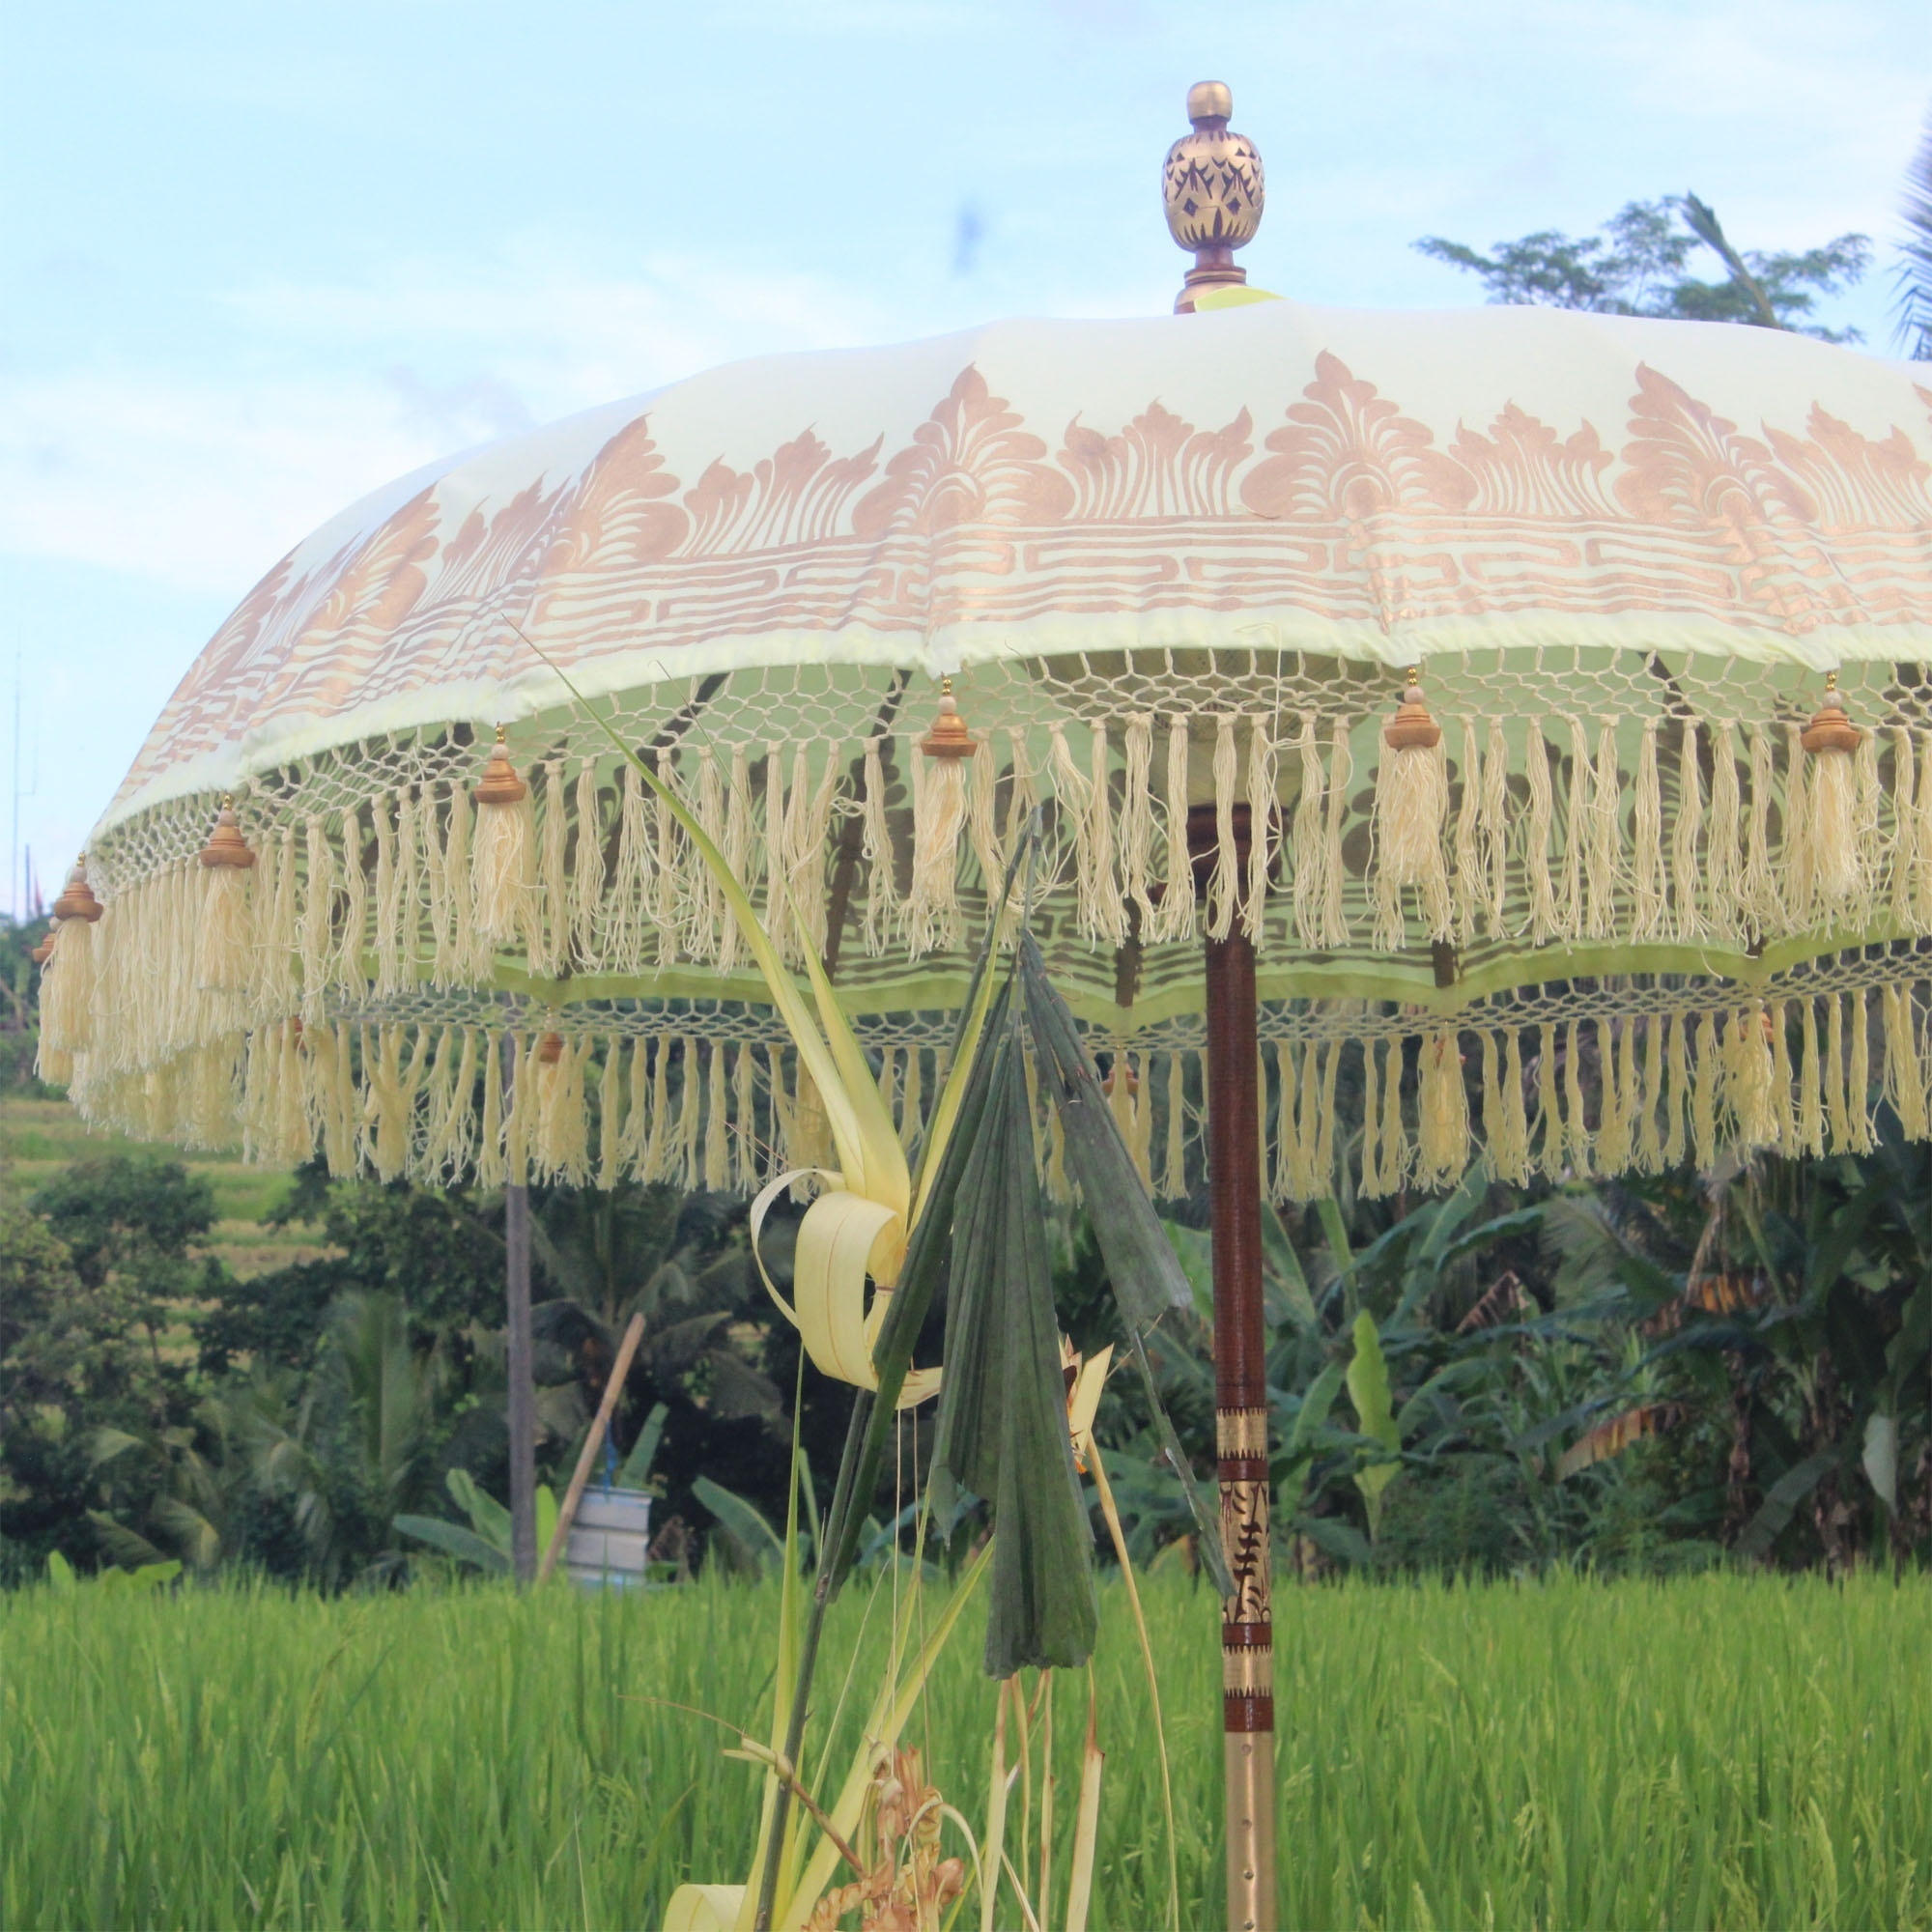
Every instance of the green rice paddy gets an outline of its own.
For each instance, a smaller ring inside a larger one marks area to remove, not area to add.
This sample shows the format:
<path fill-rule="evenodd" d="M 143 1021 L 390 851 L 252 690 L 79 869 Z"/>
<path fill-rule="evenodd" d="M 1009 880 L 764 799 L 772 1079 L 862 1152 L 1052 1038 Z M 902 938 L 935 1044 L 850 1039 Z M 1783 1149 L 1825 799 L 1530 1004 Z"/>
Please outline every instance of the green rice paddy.
<path fill-rule="evenodd" d="M 234 1587 L 167 1594 L 38 1588 L 0 1602 L 0 1918 L 14 1932 L 43 1927 L 654 1927 L 676 1882 L 742 1878 L 756 1806 L 753 1770 L 720 1754 L 734 1739 L 680 1705 L 765 1732 L 776 1589 L 716 1582 L 627 1599 L 474 1587 L 331 1599 Z M 1285 1583 L 1276 1605 L 1282 1925 L 1320 1928 L 1932 1926 L 1932 1602 L 1922 1578 L 1778 1579 L 1721 1575 L 1669 1582 L 1300 1587 Z M 1094 1670 L 1105 1768 L 1094 1928 L 1141 1928 L 1165 1921 L 1166 1852 L 1145 1681 L 1123 1596 L 1108 1588 Z M 1218 1655 L 1214 1600 L 1181 1577 L 1145 1586 L 1169 1717 L 1184 1924 L 1220 1924 Z M 981 1613 L 973 1607 L 913 1726 L 936 1783 L 972 1819 L 983 1817 L 993 1696 L 977 1664 Z M 1056 1688 L 1060 1819 L 1070 1818 L 1087 1687 L 1065 1676 Z M 856 1589 L 838 1605 L 821 1696 L 831 1702 L 866 1604 Z"/>

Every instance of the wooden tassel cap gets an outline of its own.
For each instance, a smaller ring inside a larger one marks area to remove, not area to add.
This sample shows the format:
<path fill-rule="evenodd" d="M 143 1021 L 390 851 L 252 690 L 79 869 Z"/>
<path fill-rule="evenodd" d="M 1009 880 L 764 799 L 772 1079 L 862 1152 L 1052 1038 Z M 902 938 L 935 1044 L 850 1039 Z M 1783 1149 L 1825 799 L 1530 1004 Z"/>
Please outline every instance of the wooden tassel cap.
<path fill-rule="evenodd" d="M 938 759 L 960 759 L 975 756 L 978 747 L 958 710 L 950 675 L 942 678 L 941 694 L 938 703 L 938 714 L 930 730 L 921 742 L 921 750 L 928 757 Z"/>
<path fill-rule="evenodd" d="M 528 787 L 512 763 L 507 746 L 505 726 L 497 725 L 494 744 L 480 781 L 471 793 L 477 804 L 487 806 L 507 806 L 519 803 L 527 796 Z"/>
<path fill-rule="evenodd" d="M 1828 673 L 1825 696 L 1801 736 L 1802 747 L 1808 753 L 1833 752 L 1849 753 L 1857 752 L 1866 734 L 1852 724 L 1837 690 L 1837 672 L 1833 671 Z"/>
<path fill-rule="evenodd" d="M 537 1061 L 544 1065 L 554 1065 L 560 1061 L 565 1043 L 562 1036 L 554 1031 L 544 1033 L 539 1041 L 536 1052 Z"/>
<path fill-rule="evenodd" d="M 198 854 L 200 866 L 210 868 L 226 867 L 245 870 L 256 864 L 256 855 L 245 842 L 233 809 L 232 797 L 225 797 L 207 843 Z"/>
<path fill-rule="evenodd" d="M 104 909 L 93 893 L 85 875 L 85 859 L 84 854 L 75 864 L 62 892 L 53 903 L 51 914 L 57 920 L 81 919 L 91 924 L 99 921 Z"/>
<path fill-rule="evenodd" d="M 1407 670 L 1406 687 L 1395 716 L 1383 726 L 1382 737 L 1388 748 L 1396 751 L 1411 749 L 1433 750 L 1441 742 L 1442 733 L 1426 705 L 1419 684 L 1419 668 L 1412 668 Z"/>
<path fill-rule="evenodd" d="M 31 949 L 30 957 L 35 966 L 44 966 L 53 954 L 57 926 L 50 926 L 41 942 Z"/>

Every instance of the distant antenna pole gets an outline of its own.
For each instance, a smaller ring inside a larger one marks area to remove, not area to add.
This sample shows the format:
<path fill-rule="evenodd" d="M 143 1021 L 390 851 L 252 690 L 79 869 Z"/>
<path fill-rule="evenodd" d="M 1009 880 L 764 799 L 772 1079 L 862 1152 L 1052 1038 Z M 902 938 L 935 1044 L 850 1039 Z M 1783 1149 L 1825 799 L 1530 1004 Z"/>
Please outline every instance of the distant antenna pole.
<path fill-rule="evenodd" d="M 21 653 L 16 647 L 15 680 L 13 725 L 13 786 L 9 894 L 11 914 L 15 923 L 19 923 L 24 898 L 21 889 L 20 806 L 21 800 Z"/>

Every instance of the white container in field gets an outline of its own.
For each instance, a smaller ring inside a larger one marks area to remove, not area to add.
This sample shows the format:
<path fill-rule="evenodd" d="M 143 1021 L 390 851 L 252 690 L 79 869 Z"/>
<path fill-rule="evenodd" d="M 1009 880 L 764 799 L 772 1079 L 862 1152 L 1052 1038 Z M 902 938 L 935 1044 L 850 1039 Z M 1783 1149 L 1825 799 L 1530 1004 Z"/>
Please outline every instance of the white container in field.
<path fill-rule="evenodd" d="M 643 1581 L 649 1536 L 650 1495 L 647 1492 L 624 1489 L 586 1488 L 568 1534 L 565 1555 L 566 1569 L 574 1581 L 586 1588 L 636 1586 Z"/>

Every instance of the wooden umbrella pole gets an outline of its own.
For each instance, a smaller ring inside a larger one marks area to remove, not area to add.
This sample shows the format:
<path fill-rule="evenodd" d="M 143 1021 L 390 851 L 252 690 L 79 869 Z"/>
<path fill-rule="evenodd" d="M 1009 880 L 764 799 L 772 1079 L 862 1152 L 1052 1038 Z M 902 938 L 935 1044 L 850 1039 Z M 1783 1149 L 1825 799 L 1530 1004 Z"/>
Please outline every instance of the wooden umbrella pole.
<path fill-rule="evenodd" d="M 1271 1508 L 1261 1233 L 1261 1137 L 1255 951 L 1239 929 L 1206 946 L 1207 1073 L 1220 1519 L 1225 1550 L 1237 1591 L 1222 1605 L 1223 1705 L 1228 1923 L 1238 1932 L 1272 1932 L 1275 1924 L 1275 1789 L 1269 1521 Z M 1190 816 L 1190 841 L 1211 865 L 1212 807 Z M 1248 838 L 1245 807 L 1236 807 L 1236 835 L 1244 867 Z"/>
<path fill-rule="evenodd" d="M 633 1315 L 607 1383 L 593 1423 L 582 1448 L 535 1578 L 539 1585 L 548 1579 L 563 1548 L 597 1454 L 603 1443 L 612 1413 L 645 1327 L 641 1312 Z"/>

